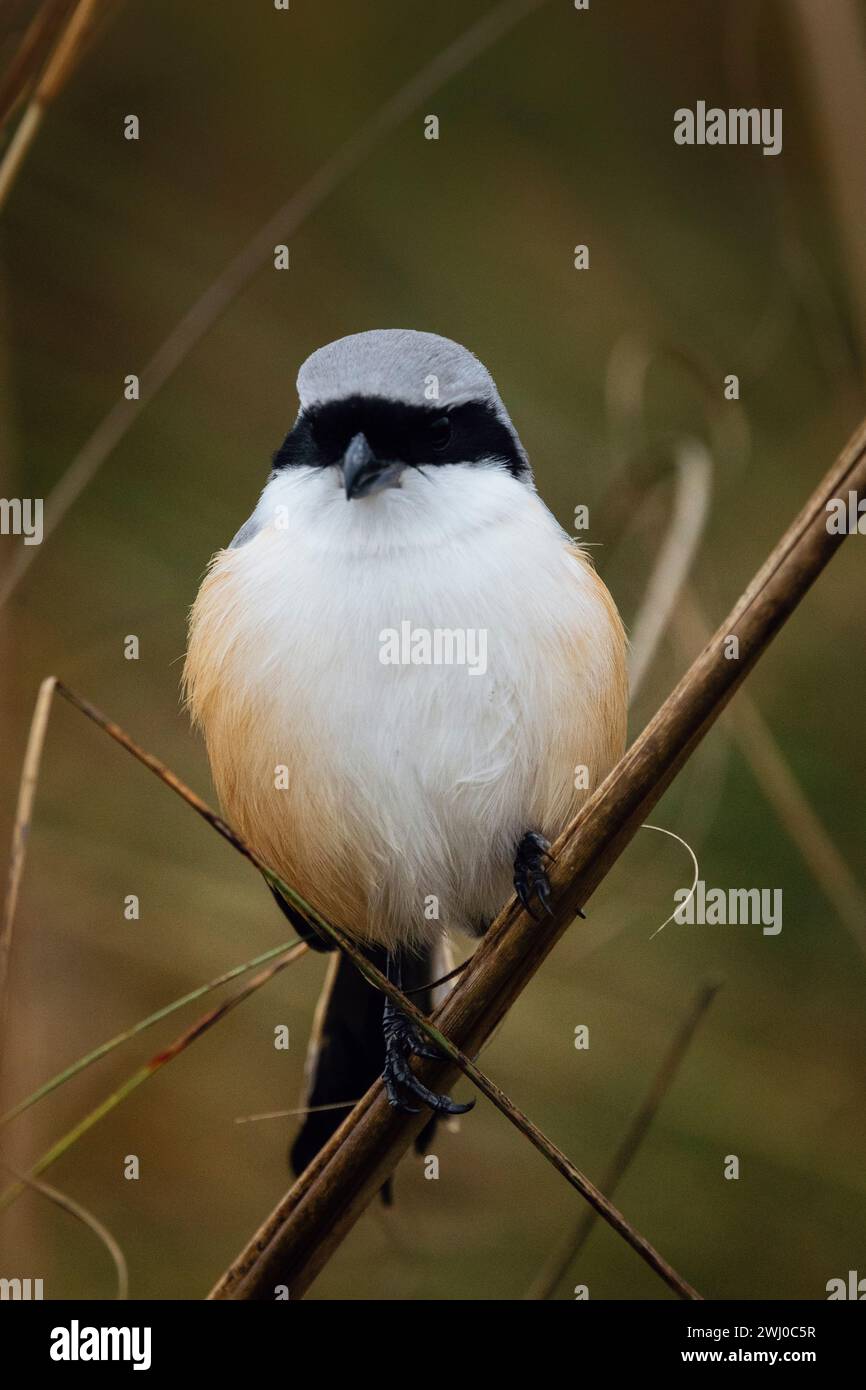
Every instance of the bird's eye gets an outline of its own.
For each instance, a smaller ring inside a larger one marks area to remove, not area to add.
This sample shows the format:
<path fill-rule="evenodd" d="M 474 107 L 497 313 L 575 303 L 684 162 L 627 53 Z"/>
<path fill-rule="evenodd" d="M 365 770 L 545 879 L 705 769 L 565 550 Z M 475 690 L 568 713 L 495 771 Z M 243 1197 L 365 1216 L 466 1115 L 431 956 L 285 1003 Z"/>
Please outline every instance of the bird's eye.
<path fill-rule="evenodd" d="M 432 421 L 428 428 L 428 435 L 429 441 L 434 450 L 441 451 L 448 447 L 452 436 L 452 428 L 450 419 L 446 416 L 441 416 Z"/>

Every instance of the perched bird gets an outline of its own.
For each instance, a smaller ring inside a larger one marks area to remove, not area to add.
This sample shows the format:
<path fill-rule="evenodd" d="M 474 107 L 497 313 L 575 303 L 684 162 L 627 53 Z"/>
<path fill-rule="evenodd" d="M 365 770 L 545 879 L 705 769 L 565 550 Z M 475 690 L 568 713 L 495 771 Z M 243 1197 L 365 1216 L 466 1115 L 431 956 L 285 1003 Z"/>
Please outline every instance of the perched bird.
<path fill-rule="evenodd" d="M 278 451 L 258 505 L 227 548 L 215 554 L 192 609 L 185 677 L 189 708 L 204 734 L 215 783 L 225 814 L 265 862 L 326 918 L 357 940 L 403 989 L 429 987 L 442 972 L 441 943 L 450 931 L 481 935 L 513 891 L 534 912 L 549 907 L 549 846 L 624 750 L 626 720 L 625 636 L 615 605 L 584 551 L 563 531 L 537 494 L 527 456 L 489 372 L 468 349 L 429 332 L 378 330 L 345 337 L 311 354 L 298 373 L 299 415 Z M 407 1109 L 418 1099 L 440 1114 L 466 1109 L 421 1085 L 407 1059 L 429 1050 L 404 1017 L 378 996 L 342 954 L 332 964 L 308 1072 L 308 1100 L 312 1107 L 353 1100 L 383 1071 L 390 1103 Z M 294 1146 L 293 1165 L 301 1169 L 343 1116 L 330 1112 L 310 1114 Z M 286 914 L 309 939 L 311 927 L 281 898 Z"/>

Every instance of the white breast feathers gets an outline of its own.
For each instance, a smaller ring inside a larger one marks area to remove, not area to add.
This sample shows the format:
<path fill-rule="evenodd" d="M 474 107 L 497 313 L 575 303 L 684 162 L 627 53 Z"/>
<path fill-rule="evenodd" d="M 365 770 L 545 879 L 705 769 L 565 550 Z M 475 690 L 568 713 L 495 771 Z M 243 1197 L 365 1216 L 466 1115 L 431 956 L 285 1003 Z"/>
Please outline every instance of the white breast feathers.
<path fill-rule="evenodd" d="M 325 916 L 363 940 L 413 943 L 453 927 L 477 933 L 510 895 L 515 847 L 527 829 L 555 838 L 623 751 L 626 713 L 625 640 L 616 608 L 584 554 L 567 538 L 533 490 L 498 467 L 451 466 L 404 474 L 402 487 L 348 503 L 334 469 L 288 468 L 268 482 L 244 544 L 217 553 L 192 610 L 186 680 L 190 709 L 203 730 L 224 814 L 267 862 Z"/>

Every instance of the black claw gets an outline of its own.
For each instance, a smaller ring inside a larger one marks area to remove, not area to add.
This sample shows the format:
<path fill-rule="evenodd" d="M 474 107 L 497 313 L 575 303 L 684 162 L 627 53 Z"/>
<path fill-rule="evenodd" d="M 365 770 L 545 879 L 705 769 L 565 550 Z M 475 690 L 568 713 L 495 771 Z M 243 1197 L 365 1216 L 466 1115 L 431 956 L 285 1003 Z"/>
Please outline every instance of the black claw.
<path fill-rule="evenodd" d="M 527 832 L 524 836 L 520 844 L 534 850 L 543 857 L 552 858 L 550 842 L 542 835 L 536 832 Z"/>
<path fill-rule="evenodd" d="M 457 1115 L 466 1113 L 474 1107 L 474 1100 L 464 1104 L 457 1103 L 445 1095 L 434 1092 L 424 1085 L 412 1070 L 408 1060 L 412 1055 L 442 1061 L 444 1056 L 425 1039 L 421 1037 L 412 1022 L 390 1000 L 386 999 L 383 1018 L 383 1030 L 386 1058 L 383 1078 L 388 1099 L 392 1107 L 403 1113 L 418 1114 L 420 1109 L 409 1104 L 409 1099 L 420 1100 L 437 1114 Z"/>
<path fill-rule="evenodd" d="M 422 1101 L 437 1113 L 456 1114 L 466 1113 L 475 1102 L 463 1105 L 456 1103 L 446 1096 L 435 1093 L 424 1085 L 414 1074 L 405 1055 L 394 1053 L 389 1059 L 388 1063 L 392 1076 L 401 1087 Z"/>
<path fill-rule="evenodd" d="M 531 905 L 527 885 L 522 877 L 515 875 L 514 882 L 514 886 L 518 897 L 522 905 L 529 915 L 535 918 Z"/>
<path fill-rule="evenodd" d="M 534 920 L 540 920 L 532 908 L 533 897 L 537 899 L 546 914 L 554 916 L 551 904 L 551 890 L 548 876 L 544 863 L 545 859 L 554 861 L 549 842 L 539 833 L 530 831 L 523 836 L 517 848 L 514 864 L 514 885 L 519 901 Z"/>
<path fill-rule="evenodd" d="M 552 917 L 553 913 L 550 900 L 551 898 L 551 892 L 549 882 L 546 876 L 535 876 L 533 883 L 537 895 L 545 912 Z"/>
<path fill-rule="evenodd" d="M 389 1105 L 399 1113 L 408 1114 L 420 1114 L 420 1108 L 408 1104 L 402 1096 L 390 1067 L 386 1065 L 386 1070 L 382 1073 Z"/>
<path fill-rule="evenodd" d="M 442 1053 L 436 1049 L 415 1033 L 414 1032 L 413 1037 L 412 1051 L 413 1055 L 431 1060 L 438 1061 L 442 1061 Z"/>

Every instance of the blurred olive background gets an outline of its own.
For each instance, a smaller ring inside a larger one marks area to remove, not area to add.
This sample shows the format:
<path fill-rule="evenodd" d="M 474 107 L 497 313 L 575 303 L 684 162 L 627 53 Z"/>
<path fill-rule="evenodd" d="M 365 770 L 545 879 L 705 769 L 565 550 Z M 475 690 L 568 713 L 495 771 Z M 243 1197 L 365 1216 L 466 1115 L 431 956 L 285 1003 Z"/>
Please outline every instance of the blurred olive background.
<path fill-rule="evenodd" d="M 695 593 L 715 626 L 864 414 L 863 186 L 839 187 L 866 136 L 862 49 L 864 6 L 836 0 L 821 5 L 824 51 L 814 52 L 802 4 L 695 0 L 574 5 L 554 0 L 536 7 L 382 138 L 290 237 L 291 270 L 264 266 L 144 410 L 39 554 L 2 613 L 3 711 L 0 830 L 8 842 L 33 699 L 44 674 L 62 675 L 210 799 L 208 765 L 178 700 L 186 614 L 208 559 L 247 516 L 296 407 L 294 374 L 310 350 L 341 335 L 381 325 L 430 329 L 468 344 L 491 368 L 534 462 L 540 492 L 569 529 L 576 504 L 589 505 L 592 553 L 631 625 L 672 512 L 671 445 L 684 435 L 704 439 L 714 458 L 712 511 L 693 571 Z M 725 720 L 712 733 L 651 818 L 691 841 L 709 886 L 783 888 L 784 930 L 773 938 L 754 926 L 660 926 L 692 867 L 674 840 L 641 833 L 518 1004 L 483 1057 L 486 1070 L 588 1174 L 598 1181 L 702 982 L 724 982 L 616 1198 L 627 1215 L 708 1298 L 824 1298 L 827 1279 L 866 1269 L 865 938 L 848 929 L 786 832 Z M 114 6 L 51 110 L 1 213 L 3 495 L 48 496 L 88 436 L 188 308 L 272 214 L 416 72 L 496 4 L 298 0 L 283 14 L 268 0 L 129 0 Z M 256 874 L 171 793 L 65 704 L 53 712 L 16 928 L 6 1098 L 17 1099 L 79 1055 L 177 995 L 291 936 Z M 285 1153 L 296 1119 L 235 1124 L 236 1117 L 298 1105 L 305 1045 L 325 963 L 309 955 L 244 1004 L 89 1133 L 46 1177 L 104 1220 L 127 1254 L 135 1297 L 200 1298 L 287 1187 Z M 439 1181 L 427 1181 L 414 1154 L 398 1170 L 394 1209 L 370 1208 L 313 1287 L 311 1298 L 504 1299 L 520 1297 L 582 1206 L 578 1197 L 483 1100 L 458 1131 L 438 1137 Z M 794 775 L 856 878 L 864 880 L 864 540 L 850 540 L 767 654 L 748 686 Z M 0 1275 L 44 1278 L 46 1296 L 110 1297 L 115 1286 L 108 1254 L 90 1232 L 39 1196 L 27 1193 L 3 1219 Z M 203 1010 L 194 1005 L 44 1100 L 8 1131 L 7 1160 L 22 1168 Z M 672 112 L 698 102 L 784 108 L 784 152 L 675 146 Z M 557 1295 L 585 1282 L 592 1298 L 645 1299 L 671 1295 L 620 1239 L 598 1225 Z M 632 712 L 636 733 L 697 651 L 670 630 Z M 620 411 L 644 348 L 653 355 L 641 414 Z M 835 42 L 840 60 L 830 109 L 822 98 L 821 69 Z M 722 395 L 728 373 L 740 375 L 739 404 Z M 124 920 L 125 895 L 140 896 L 140 921 Z M 139 115 L 141 139 L 122 138 L 126 114 Z M 440 140 L 424 139 L 424 115 L 439 115 Z M 290 1051 L 274 1050 L 276 1025 L 290 1027 Z M 141 1159 L 140 1181 L 123 1178 L 127 1154 Z M 590 269 L 573 268 L 576 244 L 589 245 Z M 740 1180 L 724 1180 L 726 1155 L 740 1157 Z M 3 565 L 13 562 L 20 540 L 1 538 Z M 124 659 L 126 635 L 140 637 L 140 660 Z M 578 1024 L 589 1026 L 589 1050 L 573 1047 Z M 6 12 L 23 23 L 34 3 Z"/>

